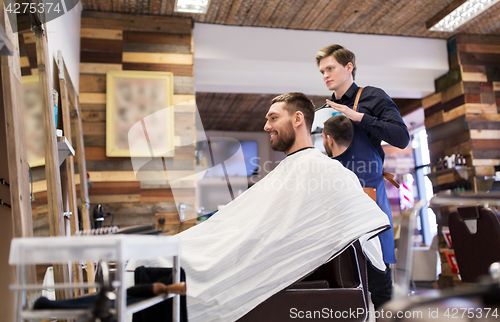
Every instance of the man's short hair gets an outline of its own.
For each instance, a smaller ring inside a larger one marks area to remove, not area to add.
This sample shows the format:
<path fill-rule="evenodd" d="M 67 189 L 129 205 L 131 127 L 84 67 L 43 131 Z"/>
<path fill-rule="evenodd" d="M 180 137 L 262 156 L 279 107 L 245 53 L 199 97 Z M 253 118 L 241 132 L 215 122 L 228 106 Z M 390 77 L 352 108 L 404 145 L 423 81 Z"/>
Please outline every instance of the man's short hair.
<path fill-rule="evenodd" d="M 285 102 L 285 108 L 288 112 L 291 115 L 297 111 L 299 111 L 303 113 L 306 125 L 309 132 L 310 132 L 314 120 L 314 116 L 315 110 L 314 104 L 305 94 L 298 92 L 293 92 L 289 93 L 283 94 L 274 98 L 271 103 L 272 104 L 279 102 Z"/>
<path fill-rule="evenodd" d="M 353 79 L 355 79 L 356 67 L 355 58 L 355 54 L 342 46 L 337 44 L 334 44 L 323 48 L 318 51 L 316 55 L 316 60 L 318 67 L 321 60 L 329 56 L 333 56 L 336 61 L 344 67 L 350 62 L 352 63 L 353 67 L 352 73 Z"/>
<path fill-rule="evenodd" d="M 354 130 L 352 122 L 349 118 L 342 114 L 340 114 L 332 117 L 325 121 L 323 131 L 325 135 L 329 135 L 335 141 L 337 145 L 342 146 L 348 147 L 351 143 L 353 139 L 354 134 Z"/>

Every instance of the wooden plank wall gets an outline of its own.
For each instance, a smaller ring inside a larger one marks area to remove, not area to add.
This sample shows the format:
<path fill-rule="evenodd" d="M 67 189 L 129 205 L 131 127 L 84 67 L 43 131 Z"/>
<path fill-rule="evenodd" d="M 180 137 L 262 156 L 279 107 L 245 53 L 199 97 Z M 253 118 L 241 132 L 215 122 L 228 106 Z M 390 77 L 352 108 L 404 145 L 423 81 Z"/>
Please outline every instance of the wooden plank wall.
<path fill-rule="evenodd" d="M 194 142 L 195 138 L 195 104 L 181 104 L 194 99 L 192 24 L 191 18 L 144 16 L 83 11 L 82 16 L 81 37 L 79 101 L 82 120 L 87 169 L 92 185 L 89 189 L 91 208 L 97 204 L 102 204 L 105 212 L 113 212 L 115 216 L 107 218 L 103 225 L 113 224 L 122 227 L 136 225 L 154 224 L 156 214 L 171 214 L 168 218 L 178 216 L 173 194 L 169 184 L 148 184 L 139 182 L 135 176 L 130 158 L 106 157 L 106 73 L 111 70 L 166 71 L 174 73 L 175 135 L 175 156 L 163 160 L 169 176 L 184 177 L 194 174 L 195 164 Z M 187 205 L 186 219 L 195 218 L 195 180 L 188 179 L 176 184 L 176 196 L 182 196 L 182 202 Z M 33 173 L 39 179 L 35 205 L 36 215 L 44 214 L 45 208 L 46 193 L 43 189 L 43 174 Z M 182 231 L 195 224 L 196 219 L 182 225 Z M 41 220 L 35 220 L 34 225 L 39 225 L 43 231 L 44 221 L 42 215 Z M 157 166 L 147 170 L 164 170 Z"/>
<path fill-rule="evenodd" d="M 435 81 L 436 92 L 421 101 L 425 112 L 425 123 L 428 135 L 431 160 L 433 162 L 447 155 L 459 152 L 465 155 L 469 165 L 475 166 L 475 176 L 494 175 L 494 165 L 500 165 L 500 36 L 465 35 L 460 34 L 448 40 L 448 47 L 450 71 Z"/>

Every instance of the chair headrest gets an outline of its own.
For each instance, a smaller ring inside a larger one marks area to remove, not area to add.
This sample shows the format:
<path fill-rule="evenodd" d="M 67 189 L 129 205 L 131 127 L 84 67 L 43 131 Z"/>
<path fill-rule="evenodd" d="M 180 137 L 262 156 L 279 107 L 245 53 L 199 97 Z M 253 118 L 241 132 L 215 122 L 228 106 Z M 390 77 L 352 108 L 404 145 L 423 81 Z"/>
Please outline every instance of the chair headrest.
<path fill-rule="evenodd" d="M 462 220 L 475 219 L 479 219 L 479 214 L 483 206 L 479 205 L 475 206 L 458 207 L 457 210 Z"/>

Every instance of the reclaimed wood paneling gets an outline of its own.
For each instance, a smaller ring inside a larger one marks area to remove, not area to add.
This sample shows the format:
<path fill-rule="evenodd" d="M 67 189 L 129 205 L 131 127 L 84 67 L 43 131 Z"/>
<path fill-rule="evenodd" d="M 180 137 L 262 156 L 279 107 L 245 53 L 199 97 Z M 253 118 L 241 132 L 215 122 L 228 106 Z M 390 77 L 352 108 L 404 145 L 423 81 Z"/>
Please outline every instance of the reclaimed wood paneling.
<path fill-rule="evenodd" d="M 106 29 L 98 28 L 81 28 L 81 32 L 80 34 L 81 38 L 103 39 L 112 40 L 122 40 L 123 38 L 123 31 L 121 30 Z"/>
<path fill-rule="evenodd" d="M 92 28 L 99 27 L 105 29 L 115 29 L 127 31 L 154 32 L 172 34 L 190 34 L 192 29 L 192 21 L 190 18 L 172 17 L 150 16 L 126 14 L 92 11 L 84 10 L 82 13 L 81 26 L 87 28 Z"/>
<path fill-rule="evenodd" d="M 80 74 L 105 74 L 109 71 L 115 71 L 122 70 L 122 66 L 121 64 L 117 64 L 95 63 L 84 63 L 80 62 Z"/>

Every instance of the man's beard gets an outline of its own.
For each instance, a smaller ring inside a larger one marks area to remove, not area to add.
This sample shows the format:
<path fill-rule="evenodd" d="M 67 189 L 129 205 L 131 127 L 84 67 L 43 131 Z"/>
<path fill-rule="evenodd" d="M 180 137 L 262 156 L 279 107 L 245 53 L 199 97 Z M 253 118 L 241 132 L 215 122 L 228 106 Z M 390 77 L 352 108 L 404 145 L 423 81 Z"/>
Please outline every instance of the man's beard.
<path fill-rule="evenodd" d="M 325 151 L 328 157 L 332 158 L 333 154 L 332 151 L 328 145 L 324 144 Z"/>
<path fill-rule="evenodd" d="M 290 121 L 286 127 L 279 133 L 281 134 L 276 134 L 276 138 L 273 143 L 272 141 L 271 144 L 271 148 L 276 151 L 284 152 L 289 150 L 295 142 L 296 137 L 291 121 Z"/>

